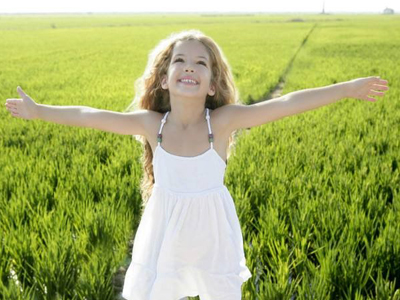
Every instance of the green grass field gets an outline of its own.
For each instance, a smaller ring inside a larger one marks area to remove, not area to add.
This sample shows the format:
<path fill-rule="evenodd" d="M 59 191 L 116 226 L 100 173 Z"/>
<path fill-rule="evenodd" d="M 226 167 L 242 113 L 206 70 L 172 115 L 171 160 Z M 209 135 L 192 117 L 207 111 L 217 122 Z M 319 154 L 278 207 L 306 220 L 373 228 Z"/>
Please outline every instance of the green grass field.
<path fill-rule="evenodd" d="M 400 16 L 361 15 L 203 15 L 58 15 L 52 16 L 0 16 L 0 99 L 20 98 L 16 91 L 18 85 L 38 103 L 56 105 L 80 105 L 123 112 L 134 98 L 134 80 L 143 73 L 150 50 L 170 33 L 195 28 L 212 37 L 222 48 L 232 68 L 242 101 L 248 104 L 266 99 L 279 81 L 284 83 L 282 95 L 297 90 L 328 85 L 357 78 L 377 75 L 389 81 L 390 90 L 375 103 L 354 99 L 345 99 L 327 106 L 239 132 L 236 146 L 227 166 L 225 182 L 233 197 L 242 228 L 247 264 L 253 275 L 242 287 L 243 300 L 290 299 L 400 299 L 400 141 L 400 92 L 398 83 L 400 79 Z M 1 233 L 0 262 L 0 299 L 118 299 L 119 287 L 115 280 L 118 268 L 130 265 L 129 247 L 141 217 L 139 184 L 142 173 L 140 144 L 133 137 L 35 120 L 31 121 L 13 118 L 3 105 L 0 115 L 0 222 Z"/>

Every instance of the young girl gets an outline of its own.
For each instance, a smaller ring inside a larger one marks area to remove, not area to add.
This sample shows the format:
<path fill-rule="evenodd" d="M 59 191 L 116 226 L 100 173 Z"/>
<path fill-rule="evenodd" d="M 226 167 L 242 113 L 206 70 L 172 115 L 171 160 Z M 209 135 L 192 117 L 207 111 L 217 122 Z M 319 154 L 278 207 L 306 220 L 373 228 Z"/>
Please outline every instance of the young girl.
<path fill-rule="evenodd" d="M 175 34 L 162 41 L 152 52 L 144 74 L 137 83 L 137 95 L 131 106 L 140 106 L 139 111 L 120 113 L 80 106 L 54 106 L 37 104 L 18 87 L 17 91 L 23 99 L 7 99 L 6 106 L 13 116 L 28 119 L 38 118 L 63 124 L 88 127 L 121 134 L 138 135 L 143 138 L 144 150 L 143 164 L 145 177 L 142 182 L 143 202 L 143 215 L 135 236 L 131 263 L 126 273 L 122 296 L 129 300 L 176 300 L 199 295 L 202 300 L 241 300 L 241 285 L 253 276 L 246 265 L 241 229 L 232 197 L 223 182 L 227 163 L 227 152 L 232 133 L 241 128 L 250 128 L 329 104 L 344 98 L 355 98 L 376 102 L 371 96 L 384 96 L 376 90 L 388 90 L 387 81 L 376 77 L 361 78 L 324 87 L 293 92 L 281 97 L 251 105 L 240 105 L 231 70 L 218 44 L 196 29 Z"/>

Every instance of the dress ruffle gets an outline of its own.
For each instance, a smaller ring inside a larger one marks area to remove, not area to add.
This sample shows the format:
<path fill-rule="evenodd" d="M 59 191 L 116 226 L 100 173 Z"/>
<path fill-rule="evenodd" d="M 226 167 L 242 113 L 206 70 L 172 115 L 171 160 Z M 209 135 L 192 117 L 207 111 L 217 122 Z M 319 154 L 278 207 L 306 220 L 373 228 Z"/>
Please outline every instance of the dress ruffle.
<path fill-rule="evenodd" d="M 135 284 L 129 285 L 125 285 L 122 294 L 125 299 L 132 300 L 177 300 L 187 296 L 194 297 L 199 295 L 202 300 L 240 300 L 241 290 L 242 283 L 252 276 L 249 271 L 243 270 L 240 276 L 236 273 L 224 274 L 214 274 L 191 267 L 186 267 L 176 271 L 176 272 L 157 275 L 153 270 L 136 263 L 132 262 L 127 271 L 125 279 Z"/>

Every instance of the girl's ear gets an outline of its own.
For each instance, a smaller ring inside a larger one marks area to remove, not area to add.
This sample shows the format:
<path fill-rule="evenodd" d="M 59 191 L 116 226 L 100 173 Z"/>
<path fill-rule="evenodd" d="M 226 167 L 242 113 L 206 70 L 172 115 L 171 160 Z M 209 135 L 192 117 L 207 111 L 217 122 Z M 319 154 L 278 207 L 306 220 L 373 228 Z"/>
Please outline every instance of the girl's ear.
<path fill-rule="evenodd" d="M 213 84 L 211 84 L 210 87 L 208 94 L 211 96 L 214 96 L 215 94 L 215 88 Z"/>
<path fill-rule="evenodd" d="M 169 89 L 168 88 L 167 79 L 166 75 L 163 75 L 162 78 L 161 83 L 161 87 L 165 90 Z"/>

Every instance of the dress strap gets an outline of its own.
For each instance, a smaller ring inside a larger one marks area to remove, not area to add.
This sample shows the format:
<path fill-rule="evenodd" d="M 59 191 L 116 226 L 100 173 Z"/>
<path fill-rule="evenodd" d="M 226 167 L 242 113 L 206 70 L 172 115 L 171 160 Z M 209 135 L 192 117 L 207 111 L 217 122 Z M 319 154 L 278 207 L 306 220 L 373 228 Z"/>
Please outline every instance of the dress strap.
<path fill-rule="evenodd" d="M 206 110 L 206 117 L 208 125 L 209 133 L 209 141 L 211 145 L 211 148 L 213 148 L 213 134 L 211 130 L 210 121 L 209 109 L 207 107 Z"/>
<path fill-rule="evenodd" d="M 209 110 L 210 109 L 206 108 L 206 118 L 208 126 L 209 131 L 208 138 L 209 136 L 209 141 L 211 145 L 211 148 L 213 148 L 213 135 L 210 124 L 210 119 Z M 170 111 L 167 111 L 161 121 L 161 123 L 159 131 L 157 138 L 159 146 L 162 141 L 162 130 L 164 125 L 165 125 L 167 117 Z"/>
<path fill-rule="evenodd" d="M 162 131 L 163 127 L 166 122 L 166 119 L 169 113 L 169 111 L 167 111 L 164 116 L 162 120 L 161 119 L 161 123 L 159 131 L 157 138 L 158 142 L 158 144 L 159 146 L 162 141 Z"/>

